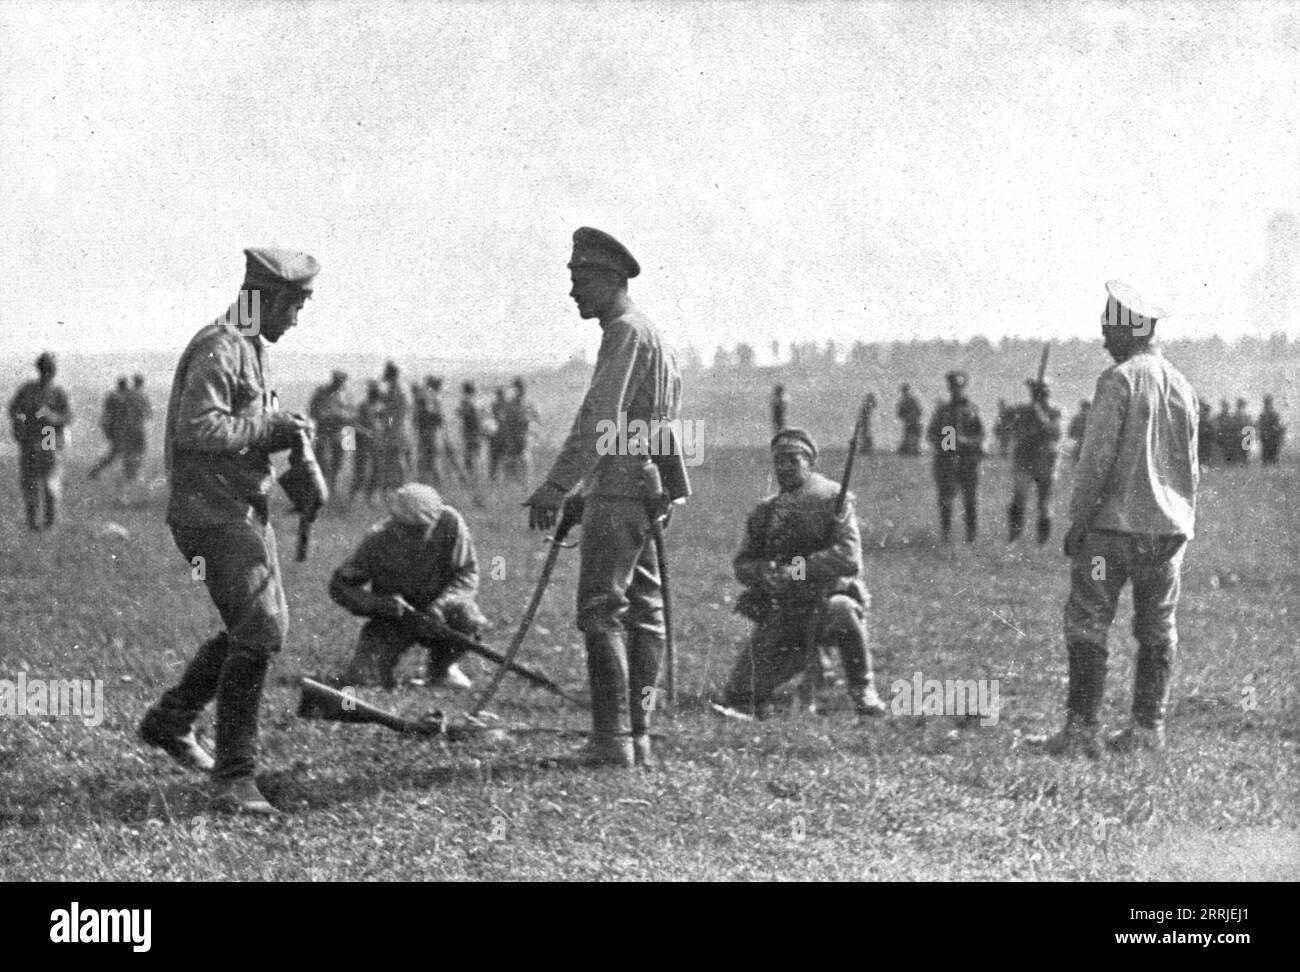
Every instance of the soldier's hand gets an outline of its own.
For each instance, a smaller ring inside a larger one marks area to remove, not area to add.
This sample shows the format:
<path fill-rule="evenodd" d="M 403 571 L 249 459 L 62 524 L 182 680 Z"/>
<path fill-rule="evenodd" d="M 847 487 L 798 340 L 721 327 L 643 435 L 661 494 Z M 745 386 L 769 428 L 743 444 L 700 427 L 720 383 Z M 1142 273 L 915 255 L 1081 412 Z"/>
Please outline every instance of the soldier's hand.
<path fill-rule="evenodd" d="M 401 619 L 409 614 L 416 613 L 416 609 L 400 594 L 388 595 L 386 609 L 391 617 L 397 619 Z"/>
<path fill-rule="evenodd" d="M 548 530 L 555 524 L 557 516 L 566 494 L 559 486 L 547 481 L 537 488 L 523 505 L 529 508 L 529 529 Z"/>
<path fill-rule="evenodd" d="M 278 411 L 270 414 L 267 452 L 277 452 L 291 448 L 296 442 L 300 434 L 305 432 L 310 436 L 313 430 L 313 424 L 311 420 L 299 414 L 285 411 Z"/>
<path fill-rule="evenodd" d="M 1071 526 L 1064 536 L 1063 547 L 1064 554 L 1068 557 L 1074 557 L 1082 548 L 1087 531 L 1086 526 L 1076 524 Z"/>

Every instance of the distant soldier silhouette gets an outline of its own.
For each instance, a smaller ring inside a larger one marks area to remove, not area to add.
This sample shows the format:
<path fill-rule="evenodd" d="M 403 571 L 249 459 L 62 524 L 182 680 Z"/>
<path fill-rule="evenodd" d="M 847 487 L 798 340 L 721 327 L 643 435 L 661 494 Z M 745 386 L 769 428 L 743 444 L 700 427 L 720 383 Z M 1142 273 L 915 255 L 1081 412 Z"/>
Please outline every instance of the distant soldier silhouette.
<path fill-rule="evenodd" d="M 507 415 L 509 408 L 509 402 L 506 396 L 506 389 L 499 385 L 495 390 L 495 395 L 490 408 L 491 426 L 488 431 L 489 453 L 489 462 L 488 477 L 490 482 L 496 482 L 502 473 L 508 452 Z"/>
<path fill-rule="evenodd" d="M 367 383 L 367 396 L 358 409 L 356 427 L 356 437 L 353 461 L 353 475 L 350 498 L 355 499 L 357 495 L 363 493 L 367 502 L 371 502 L 376 485 L 375 463 L 379 440 L 382 435 L 386 405 L 380 381 L 370 379 Z"/>
<path fill-rule="evenodd" d="M 505 476 L 509 480 L 528 484 L 531 473 L 531 450 L 539 415 L 537 409 L 526 396 L 526 386 L 523 377 L 516 377 L 514 381 L 515 395 L 511 400 L 505 414 L 506 456 Z"/>
<path fill-rule="evenodd" d="M 1217 464 L 1218 460 L 1217 435 L 1215 418 L 1212 411 L 1212 407 L 1207 401 L 1201 401 L 1199 405 L 1199 416 L 1197 434 L 1199 465 L 1206 466 Z"/>
<path fill-rule="evenodd" d="M 1254 419 L 1247 409 L 1247 403 L 1245 398 L 1237 398 L 1236 403 L 1236 409 L 1232 417 L 1231 427 L 1234 434 L 1229 446 L 1236 449 L 1237 461 L 1242 465 L 1249 465 L 1252 443 L 1257 433 Z"/>
<path fill-rule="evenodd" d="M 977 499 L 979 466 L 984 454 L 983 443 L 984 431 L 977 407 L 964 395 L 968 377 L 964 371 L 951 371 L 946 377 L 950 392 L 950 401 L 938 403 L 927 431 L 927 437 L 934 450 L 933 472 L 938 492 L 941 534 L 944 542 L 950 541 L 953 498 L 959 490 L 963 496 L 966 542 L 973 542 L 977 534 Z"/>
<path fill-rule="evenodd" d="M 144 388 L 146 378 L 138 373 L 133 376 L 133 385 L 125 397 L 122 411 L 121 444 L 123 459 L 123 477 L 125 483 L 134 483 L 138 478 L 147 448 L 147 425 L 153 416 L 152 404 Z"/>
<path fill-rule="evenodd" d="M 1279 413 L 1274 409 L 1274 397 L 1267 393 L 1264 397 L 1264 405 L 1258 421 L 1258 437 L 1261 448 L 1261 457 L 1264 465 L 1277 465 L 1278 455 L 1285 436 L 1285 427 L 1281 422 Z"/>
<path fill-rule="evenodd" d="M 441 484 L 441 454 L 445 447 L 445 417 L 441 400 L 442 379 L 427 375 L 424 388 L 416 399 L 416 420 L 419 454 L 419 472 L 438 488 Z"/>
<path fill-rule="evenodd" d="M 375 445 L 374 462 L 375 487 L 385 500 L 411 478 L 413 450 L 408 428 L 410 405 L 400 378 L 400 372 L 395 363 L 388 361 L 383 372 L 384 406 Z"/>
<path fill-rule="evenodd" d="M 35 360 L 39 379 L 22 384 L 8 405 L 12 435 L 18 447 L 20 480 L 28 527 L 35 532 L 41 529 L 39 514 L 44 503 L 44 527 L 52 528 L 56 522 L 61 490 L 61 468 L 58 455 L 65 445 L 65 428 L 72 422 L 72 411 L 66 391 L 53 382 L 57 369 L 54 354 L 45 351 Z"/>
<path fill-rule="evenodd" d="M 1240 447 L 1241 431 L 1236 424 L 1227 399 L 1221 399 L 1219 412 L 1214 418 L 1215 437 L 1219 452 L 1225 465 L 1237 465 L 1240 461 Z"/>
<path fill-rule="evenodd" d="M 899 455 L 919 456 L 922 431 L 922 422 L 923 410 L 918 399 L 911 392 L 909 384 L 903 384 L 900 389 L 900 398 L 895 412 L 904 425 L 903 438 L 898 448 Z"/>
<path fill-rule="evenodd" d="M 995 434 L 998 445 L 1000 458 L 1006 458 L 1010 453 L 1010 447 L 1014 437 L 1015 410 L 1008 405 L 1005 399 L 999 397 L 995 426 Z"/>
<path fill-rule="evenodd" d="M 335 490 L 335 482 L 345 460 L 344 430 L 354 425 L 357 420 L 356 412 L 347 386 L 348 376 L 344 370 L 334 370 L 330 382 L 315 389 L 309 403 L 309 415 L 317 425 L 316 452 L 319 464 L 331 492 Z M 354 429 L 352 446 L 355 451 L 356 434 Z"/>
<path fill-rule="evenodd" d="M 874 393 L 868 392 L 864 398 L 859 411 L 859 455 L 868 455 L 874 453 L 874 440 L 872 428 L 874 413 L 878 405 L 878 401 Z"/>
<path fill-rule="evenodd" d="M 462 396 L 457 409 L 457 414 L 460 420 L 466 475 L 472 477 L 476 476 L 479 469 L 483 442 L 486 432 L 483 414 L 476 400 L 476 385 L 472 382 L 467 381 L 462 384 Z"/>
<path fill-rule="evenodd" d="M 778 432 L 787 426 L 789 398 L 784 385 L 779 383 L 774 385 L 770 401 L 771 424 L 774 432 Z"/>
<path fill-rule="evenodd" d="M 1030 379 L 1026 383 L 1031 393 L 1031 402 L 1016 409 L 1016 431 L 1013 455 L 1013 497 L 1008 509 L 1008 539 L 1013 542 L 1021 536 L 1030 487 L 1037 486 L 1037 539 L 1040 544 L 1046 542 L 1051 532 L 1051 495 L 1056 476 L 1057 457 L 1061 435 L 1061 411 L 1050 403 L 1050 390 L 1047 382 Z"/>
<path fill-rule="evenodd" d="M 129 382 L 127 376 L 122 376 L 117 379 L 116 387 L 105 396 L 100 422 L 100 428 L 109 443 L 109 451 L 94 464 L 88 473 L 88 479 L 94 480 L 122 456 L 122 441 L 123 413 L 130 390 Z"/>

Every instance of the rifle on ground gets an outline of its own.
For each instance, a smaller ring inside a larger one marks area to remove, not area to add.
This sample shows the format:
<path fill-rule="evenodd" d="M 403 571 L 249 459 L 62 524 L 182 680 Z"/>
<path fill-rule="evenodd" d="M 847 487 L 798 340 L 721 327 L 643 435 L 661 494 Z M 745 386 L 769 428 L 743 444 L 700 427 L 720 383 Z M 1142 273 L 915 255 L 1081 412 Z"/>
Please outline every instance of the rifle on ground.
<path fill-rule="evenodd" d="M 549 678 L 517 663 L 427 613 L 418 612 L 407 616 L 418 638 L 426 640 L 442 641 L 460 650 L 476 654 L 524 678 L 531 683 L 543 688 L 576 705 L 583 706 L 582 702 L 570 695 Z"/>
<path fill-rule="evenodd" d="M 407 719 L 365 702 L 354 695 L 304 676 L 300 681 L 301 694 L 297 713 L 298 717 L 357 724 L 377 724 L 403 734 L 427 736 L 440 735 L 446 731 L 446 720 L 440 711 L 420 720 Z"/>

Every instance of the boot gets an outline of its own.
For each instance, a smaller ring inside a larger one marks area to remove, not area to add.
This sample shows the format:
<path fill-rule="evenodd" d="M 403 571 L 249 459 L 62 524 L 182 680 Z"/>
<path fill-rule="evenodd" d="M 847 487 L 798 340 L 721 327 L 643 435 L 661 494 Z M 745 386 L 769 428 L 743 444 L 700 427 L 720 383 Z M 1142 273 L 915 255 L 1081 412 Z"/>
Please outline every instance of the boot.
<path fill-rule="evenodd" d="M 655 763 L 649 732 L 653 713 L 662 703 L 661 694 L 657 689 L 659 665 L 666 647 L 664 635 L 639 629 L 628 631 L 628 696 L 634 760 L 637 765 L 653 767 Z"/>
<path fill-rule="evenodd" d="M 1051 737 L 1031 737 L 1026 740 L 1028 744 L 1042 749 L 1047 755 L 1059 758 L 1073 758 L 1081 755 L 1093 760 L 1101 758 L 1101 747 L 1100 730 L 1096 723 L 1086 723 L 1077 713 L 1069 712 L 1065 726 L 1061 731 Z"/>
<path fill-rule="evenodd" d="M 1154 728 L 1146 728 L 1135 722 L 1123 730 L 1112 735 L 1106 742 L 1106 747 L 1109 751 L 1119 754 L 1132 754 L 1139 751 L 1164 751 L 1166 743 L 1164 725 Z"/>
<path fill-rule="evenodd" d="M 880 698 L 875 687 L 871 656 L 864 624 L 855 622 L 847 630 L 839 629 L 836 640 L 845 674 L 845 680 L 850 698 L 859 721 L 884 715 L 887 710 L 885 703 Z"/>
<path fill-rule="evenodd" d="M 254 776 L 259 712 L 262 691 L 269 663 L 269 655 L 264 648 L 232 644 L 223 665 L 216 700 L 216 754 L 213 778 L 222 784 Z"/>
<path fill-rule="evenodd" d="M 1009 541 L 1014 542 L 1018 540 L 1022 532 L 1023 527 L 1024 509 L 1022 505 L 1013 501 L 1008 508 L 1008 515 Z"/>
<path fill-rule="evenodd" d="M 1174 645 L 1164 646 L 1139 645 L 1135 668 L 1132 714 L 1134 725 L 1159 733 L 1163 745 L 1164 724 L 1169 696 L 1173 657 L 1176 650 Z"/>
<path fill-rule="evenodd" d="M 166 691 L 158 702 L 148 710 L 140 726 L 141 739 L 151 745 L 164 746 L 163 740 L 184 736 L 192 730 L 195 721 L 203 709 L 214 699 L 229 647 L 227 634 L 222 632 L 201 645 L 177 684 Z"/>
<path fill-rule="evenodd" d="M 624 714 L 628 696 L 628 676 L 622 634 L 618 632 L 594 632 L 586 635 L 587 662 L 591 693 L 592 731 L 588 741 L 576 754 L 576 760 L 580 765 L 630 767 L 634 765 L 633 747 Z"/>
<path fill-rule="evenodd" d="M 965 538 L 967 543 L 973 543 L 977 535 L 977 514 L 975 506 L 970 505 L 965 508 L 965 525 L 966 533 Z"/>
<path fill-rule="evenodd" d="M 212 809 L 219 812 L 265 816 L 276 816 L 281 813 L 263 796 L 251 775 L 220 782 L 215 787 L 212 802 Z"/>
<path fill-rule="evenodd" d="M 1037 541 L 1040 545 L 1046 543 L 1050 537 L 1052 529 L 1052 519 L 1047 516 L 1040 516 L 1037 523 Z"/>
<path fill-rule="evenodd" d="M 1106 669 L 1106 652 L 1103 647 L 1089 643 L 1079 642 L 1068 646 L 1068 663 L 1069 677 L 1066 712 L 1077 713 L 1085 724 L 1094 725 L 1098 722 L 1103 698 Z"/>
<path fill-rule="evenodd" d="M 941 537 L 942 541 L 946 543 L 950 541 L 951 535 L 951 528 L 952 510 L 950 506 L 944 505 L 940 505 L 940 521 Z"/>

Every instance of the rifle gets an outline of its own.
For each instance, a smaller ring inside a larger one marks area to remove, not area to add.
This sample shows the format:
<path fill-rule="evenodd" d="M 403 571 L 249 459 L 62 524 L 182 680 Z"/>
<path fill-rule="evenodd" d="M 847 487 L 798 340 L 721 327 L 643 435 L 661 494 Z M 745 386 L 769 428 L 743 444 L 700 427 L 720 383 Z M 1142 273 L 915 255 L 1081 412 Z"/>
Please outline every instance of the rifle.
<path fill-rule="evenodd" d="M 1050 341 L 1044 343 L 1041 355 L 1037 378 L 1037 383 L 1040 387 L 1044 382 L 1050 351 Z"/>
<path fill-rule="evenodd" d="M 810 697 L 813 692 L 812 685 L 820 680 L 821 664 L 817 649 L 817 634 L 825 615 L 826 603 L 829 596 L 829 585 L 819 593 L 805 636 L 805 653 L 808 659 L 808 668 L 805 675 L 805 682 L 809 687 L 806 691 Z M 834 521 L 843 515 L 862 428 L 861 414 L 855 422 L 849 445 L 849 449 L 841 479 L 834 511 Z"/>
<path fill-rule="evenodd" d="M 468 708 L 469 716 L 476 716 L 485 708 L 496 692 L 519 651 L 542 599 L 559 555 L 559 551 L 566 546 L 564 542 L 569 532 L 582 522 L 582 497 L 574 496 L 565 501 L 554 535 L 548 539 L 549 549 L 533 594 L 515 634 L 504 656 L 506 664 L 501 665 L 490 683 Z"/>
<path fill-rule="evenodd" d="M 463 651 L 474 653 L 524 678 L 533 684 L 546 689 L 556 695 L 576 705 L 583 705 L 580 701 L 567 693 L 553 681 L 541 674 L 516 663 L 505 656 L 428 614 L 420 612 L 408 616 L 419 639 L 443 641 Z"/>
<path fill-rule="evenodd" d="M 430 736 L 444 734 L 447 722 L 440 711 L 420 720 L 406 719 L 363 701 L 355 696 L 308 677 L 302 677 L 300 681 L 301 693 L 297 713 L 299 717 L 358 724 L 378 724 L 403 734 Z"/>

